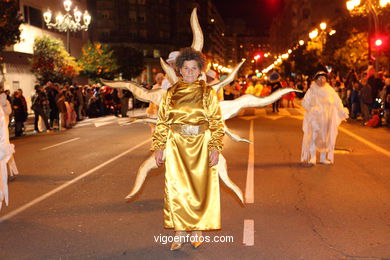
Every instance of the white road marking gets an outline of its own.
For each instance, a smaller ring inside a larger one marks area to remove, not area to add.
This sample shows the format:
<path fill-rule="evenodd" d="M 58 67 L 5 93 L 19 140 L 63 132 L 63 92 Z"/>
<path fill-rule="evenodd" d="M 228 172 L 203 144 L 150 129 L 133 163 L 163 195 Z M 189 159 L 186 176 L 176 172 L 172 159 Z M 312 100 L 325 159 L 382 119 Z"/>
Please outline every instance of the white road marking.
<path fill-rule="evenodd" d="M 94 127 L 99 127 L 112 124 L 112 123 L 116 123 L 112 121 L 111 122 L 107 122 L 97 123 L 93 124 L 96 126 Z"/>
<path fill-rule="evenodd" d="M 90 175 L 96 171 L 102 168 L 123 156 L 128 153 L 129 153 L 142 146 L 151 140 L 150 138 L 143 142 L 117 155 L 106 161 L 86 172 L 56 188 L 49 192 L 42 195 L 28 203 L 5 215 L 0 218 L 0 223 L 1 223 L 17 215 L 35 205 L 57 193 L 71 185 Z"/>
<path fill-rule="evenodd" d="M 348 130 L 343 127 L 341 127 L 340 125 L 339 130 L 357 140 L 365 144 L 376 151 L 381 153 L 388 157 L 390 157 L 390 152 L 387 150 L 379 146 L 378 146 L 362 137 L 355 134 Z"/>
<path fill-rule="evenodd" d="M 250 123 L 250 128 L 249 139 L 251 142 L 249 145 L 248 165 L 247 172 L 246 184 L 245 197 L 245 203 L 249 204 L 250 203 L 254 203 L 254 135 L 253 130 L 254 126 L 254 122 L 252 119 Z"/>
<path fill-rule="evenodd" d="M 69 143 L 80 139 L 80 137 L 76 138 L 74 138 L 60 143 L 46 147 L 45 147 L 39 150 L 42 151 L 55 147 L 59 146 L 63 144 Z"/>
<path fill-rule="evenodd" d="M 243 244 L 246 246 L 254 246 L 254 220 L 252 219 L 245 219 L 244 222 L 243 239 Z"/>

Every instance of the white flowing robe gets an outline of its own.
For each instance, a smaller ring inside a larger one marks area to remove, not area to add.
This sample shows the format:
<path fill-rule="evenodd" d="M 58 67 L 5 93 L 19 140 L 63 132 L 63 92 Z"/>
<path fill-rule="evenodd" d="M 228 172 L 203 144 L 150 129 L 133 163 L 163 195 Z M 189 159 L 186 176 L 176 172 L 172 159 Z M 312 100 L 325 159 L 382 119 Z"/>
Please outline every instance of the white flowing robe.
<path fill-rule="evenodd" d="M 7 163 L 9 163 L 10 170 L 12 174 L 17 174 L 17 168 L 12 156 L 15 151 L 14 149 L 14 145 L 9 143 L 8 123 L 7 116 L 3 110 L 0 106 L 0 210 L 4 201 L 7 206 L 8 204 L 8 174 Z"/>
<path fill-rule="evenodd" d="M 334 160 L 334 153 L 335 143 L 338 131 L 339 124 L 348 117 L 348 110 L 344 107 L 340 98 L 333 88 L 328 83 L 324 86 L 320 87 L 315 83 L 313 83 L 302 100 L 302 105 L 305 110 L 305 113 L 303 123 L 303 129 L 304 133 L 302 146 L 301 161 L 308 161 L 315 156 L 316 150 L 320 152 L 327 152 L 327 159 L 333 162 Z"/>

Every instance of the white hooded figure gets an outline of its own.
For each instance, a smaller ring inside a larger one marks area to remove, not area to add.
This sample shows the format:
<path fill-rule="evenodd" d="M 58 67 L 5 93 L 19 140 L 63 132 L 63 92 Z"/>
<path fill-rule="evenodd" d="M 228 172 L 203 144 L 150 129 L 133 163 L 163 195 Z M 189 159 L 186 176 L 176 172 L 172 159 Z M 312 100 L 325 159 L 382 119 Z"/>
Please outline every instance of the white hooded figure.
<path fill-rule="evenodd" d="M 12 112 L 12 108 L 10 103 L 7 98 L 7 96 L 4 92 L 0 94 L 0 103 L 2 110 L 3 108 L 3 113 L 4 113 L 7 126 L 8 126 L 9 122 L 9 117 Z"/>
<path fill-rule="evenodd" d="M 8 123 L 7 116 L 4 112 L 2 107 L 0 107 L 0 210 L 4 201 L 7 206 L 8 204 L 8 166 L 12 174 L 17 174 L 16 166 L 12 156 L 15 151 L 14 149 L 14 145 L 9 143 Z"/>
<path fill-rule="evenodd" d="M 344 107 L 340 98 L 333 88 L 327 83 L 326 78 L 327 74 L 324 72 L 319 72 L 314 76 L 314 81 L 304 97 L 302 101 L 302 105 L 305 110 L 305 113 L 303 123 L 303 129 L 304 133 L 302 146 L 301 161 L 306 162 L 310 165 L 315 165 L 316 161 L 316 151 L 320 151 L 320 163 L 325 164 L 332 164 L 334 161 L 334 153 L 335 143 L 338 131 L 339 124 L 348 117 L 348 110 Z"/>

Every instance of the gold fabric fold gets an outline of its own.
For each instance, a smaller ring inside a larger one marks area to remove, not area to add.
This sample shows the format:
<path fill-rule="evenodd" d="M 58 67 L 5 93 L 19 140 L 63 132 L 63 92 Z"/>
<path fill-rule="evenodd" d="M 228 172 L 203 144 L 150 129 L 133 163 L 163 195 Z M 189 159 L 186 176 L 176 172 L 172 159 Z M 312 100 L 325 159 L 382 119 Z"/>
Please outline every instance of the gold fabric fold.
<path fill-rule="evenodd" d="M 219 182 L 216 167 L 208 167 L 210 149 L 221 151 L 223 144 L 222 140 L 224 133 L 223 124 L 217 98 L 214 91 L 205 85 L 203 81 L 191 83 L 179 82 L 169 89 L 160 104 L 158 120 L 153 138 L 152 150 L 165 150 L 166 158 L 164 213 L 164 227 L 179 230 L 212 230 L 221 228 Z M 172 131 L 171 126 L 177 124 L 197 126 L 201 129 L 203 125 L 208 125 L 208 129 L 204 129 L 197 134 L 185 135 L 177 131 Z"/>

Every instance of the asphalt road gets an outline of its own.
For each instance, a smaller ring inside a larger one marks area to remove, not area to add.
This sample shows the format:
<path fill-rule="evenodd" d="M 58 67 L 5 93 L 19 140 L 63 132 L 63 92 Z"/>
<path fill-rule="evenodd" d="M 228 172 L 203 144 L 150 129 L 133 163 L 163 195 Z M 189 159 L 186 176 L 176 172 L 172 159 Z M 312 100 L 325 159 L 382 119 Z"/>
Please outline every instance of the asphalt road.
<path fill-rule="evenodd" d="M 173 252 L 169 250 L 170 244 L 155 243 L 155 236 L 172 235 L 173 231 L 163 229 L 163 169 L 153 170 L 140 194 L 130 203 L 125 203 L 124 198 L 131 188 L 138 168 L 150 153 L 150 127 L 142 124 L 122 125 L 128 120 L 109 117 L 85 121 L 72 130 L 25 137 L 13 141 L 16 147 L 16 159 L 20 174 L 10 185 L 10 206 L 1 208 L 0 217 L 0 259 L 390 259 L 390 134 L 387 128 L 374 129 L 364 128 L 357 124 L 343 123 L 336 144 L 335 164 L 331 166 L 320 165 L 310 168 L 303 167 L 299 162 L 302 136 L 302 118 L 300 109 L 282 109 L 279 115 L 270 113 L 269 109 L 246 110 L 241 117 L 230 120 L 226 123 L 236 133 L 248 139 L 252 123 L 254 144 L 253 178 L 246 179 L 251 168 L 248 144 L 233 142 L 226 138 L 223 153 L 227 159 L 230 178 L 246 193 L 253 187 L 254 203 L 242 205 L 232 192 L 221 184 L 222 230 L 203 233 L 210 236 L 232 236 L 235 241 L 228 243 L 206 243 L 195 249 L 186 243 L 181 250 Z"/>

